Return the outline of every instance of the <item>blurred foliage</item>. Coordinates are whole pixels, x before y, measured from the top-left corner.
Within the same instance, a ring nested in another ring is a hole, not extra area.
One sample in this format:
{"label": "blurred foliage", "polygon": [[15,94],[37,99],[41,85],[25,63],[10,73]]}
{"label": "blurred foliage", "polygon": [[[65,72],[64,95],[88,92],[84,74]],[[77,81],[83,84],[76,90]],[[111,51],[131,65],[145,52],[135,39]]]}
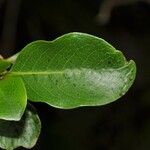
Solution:
{"label": "blurred foliage", "polygon": [[[51,149],[52,150],[97,150],[101,149],[108,150],[124,150],[128,149],[143,150],[149,150],[150,146],[149,138],[150,140],[150,89],[148,85],[150,84],[150,62],[149,58],[150,54],[150,17],[150,5],[140,2],[134,3],[130,5],[117,7],[112,12],[110,22],[104,26],[99,26],[95,21],[95,17],[98,13],[99,5],[104,1],[96,0],[85,0],[87,1],[79,0],[31,0],[33,1],[26,0],[22,0],[18,17],[15,48],[10,47],[7,51],[4,46],[0,51],[5,57],[18,51],[28,43],[34,40],[40,39],[51,40],[65,33],[70,32],[77,31],[89,33],[103,38],[119,49],[129,58],[133,58],[137,64],[138,74],[135,83],[126,96],[125,96],[118,101],[102,107],[91,107],[74,109],[69,111],[52,108],[44,104],[35,104],[38,110],[40,117],[42,120],[42,132],[39,140],[36,146],[33,150]],[[4,2],[0,10],[0,33],[2,33],[5,10],[7,5]]]}

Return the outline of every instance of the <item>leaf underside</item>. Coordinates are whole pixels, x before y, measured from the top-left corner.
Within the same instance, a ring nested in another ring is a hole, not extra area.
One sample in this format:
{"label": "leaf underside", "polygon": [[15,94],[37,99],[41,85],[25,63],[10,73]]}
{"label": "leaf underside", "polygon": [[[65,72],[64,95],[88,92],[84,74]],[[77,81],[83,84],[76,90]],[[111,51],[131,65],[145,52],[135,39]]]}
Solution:
{"label": "leaf underside", "polygon": [[136,70],[135,64],[131,59],[128,63],[122,53],[103,40],[99,38],[87,34],[79,33],[69,33],[53,41],[37,41],[32,43],[28,45],[22,50],[15,63],[9,75],[15,77],[21,77],[25,84],[27,91],[27,95],[30,100],[37,102],[43,102],[47,103],[52,106],[65,109],[73,108],[81,106],[92,106],[103,105],[111,102],[116,100],[126,93],[132,84],[135,78]]}
{"label": "leaf underside", "polygon": [[0,120],[0,147],[3,149],[12,150],[16,148],[21,146],[27,148],[32,148],[35,144],[39,136],[41,128],[41,124],[39,118],[34,109],[30,107],[31,108],[27,107],[29,108],[25,111],[25,113],[20,121],[10,121]]}

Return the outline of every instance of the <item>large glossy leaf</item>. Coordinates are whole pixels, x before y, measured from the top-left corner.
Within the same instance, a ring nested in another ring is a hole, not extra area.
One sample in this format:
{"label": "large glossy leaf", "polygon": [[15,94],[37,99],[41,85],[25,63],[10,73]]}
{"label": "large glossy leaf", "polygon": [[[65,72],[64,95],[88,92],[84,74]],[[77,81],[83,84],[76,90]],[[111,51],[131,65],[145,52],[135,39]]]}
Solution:
{"label": "large glossy leaf", "polygon": [[35,144],[39,136],[41,128],[41,125],[40,120],[37,114],[34,109],[30,107],[25,112],[25,113],[20,121],[10,121],[0,120],[0,147],[4,149],[11,150],[15,149],[16,148],[21,146],[27,148],[32,148]]}
{"label": "large glossy leaf", "polygon": [[14,77],[3,76],[0,80],[0,119],[11,120],[20,120],[24,112],[26,106],[27,100],[26,90],[23,82],[21,78],[22,77]]}
{"label": "large glossy leaf", "polygon": [[71,33],[63,36],[51,42],[43,41],[37,41],[30,44],[25,47],[18,57],[15,64],[12,69],[10,73],[11,76],[21,76],[24,80],[27,91],[28,98],[33,101],[45,102],[55,107],[63,108],[67,109],[82,106],[90,106],[103,105],[114,101],[119,98],[126,93],[132,84],[135,78],[136,70],[135,63],[132,61],[127,62],[122,53],[103,40],[99,38],[87,34],[79,33]]}

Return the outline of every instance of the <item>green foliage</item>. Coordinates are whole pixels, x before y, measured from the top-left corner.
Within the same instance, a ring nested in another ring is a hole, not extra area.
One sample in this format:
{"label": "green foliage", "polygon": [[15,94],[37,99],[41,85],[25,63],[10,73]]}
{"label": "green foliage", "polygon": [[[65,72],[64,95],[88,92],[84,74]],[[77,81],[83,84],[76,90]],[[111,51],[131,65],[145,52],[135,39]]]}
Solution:
{"label": "green foliage", "polygon": [[27,100],[26,90],[23,82],[21,78],[22,77],[12,77],[6,76],[1,80],[0,81],[0,119],[11,120],[20,120],[20,119],[24,112],[26,106]]}
{"label": "green foliage", "polygon": [[12,121],[0,120],[0,147],[4,149],[12,150],[20,146],[27,148],[31,148],[35,145],[40,133],[41,127],[40,119],[39,118],[36,112],[32,106],[29,106],[26,110],[23,116],[20,121]]}
{"label": "green foliage", "polygon": [[3,72],[11,66],[11,62],[5,60],[0,58],[0,73],[2,73]]}
{"label": "green foliage", "polygon": [[[29,44],[18,54],[16,61],[12,56],[12,66],[9,71],[11,58],[0,61],[0,78],[1,76],[0,85],[0,119],[13,120],[20,120],[25,109],[27,98],[34,102],[44,102],[52,106],[64,109],[69,109],[82,106],[97,106],[106,104],[116,100],[126,93],[131,86],[135,78],[136,72],[136,67],[134,61],[127,61],[121,52],[117,50],[112,46],[103,40],[97,37],[82,33],[70,33],[60,37],[53,41],[37,41]],[[14,148],[18,146],[31,147],[32,140],[29,140],[28,146],[22,145],[20,141],[24,135],[21,136],[15,146],[9,145],[10,138],[5,138],[5,144],[8,148],[12,146]],[[40,130],[38,126],[37,129],[35,124],[30,125],[30,129]],[[5,148],[1,143],[0,147]],[[13,139],[13,135],[11,139]]]}

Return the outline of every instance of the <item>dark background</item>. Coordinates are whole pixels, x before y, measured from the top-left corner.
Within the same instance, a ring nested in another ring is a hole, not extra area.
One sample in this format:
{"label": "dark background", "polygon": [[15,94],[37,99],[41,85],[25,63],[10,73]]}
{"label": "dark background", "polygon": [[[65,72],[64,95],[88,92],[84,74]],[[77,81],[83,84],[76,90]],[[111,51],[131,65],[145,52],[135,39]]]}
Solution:
{"label": "dark background", "polygon": [[149,88],[150,80],[150,31],[150,4],[143,2],[135,2],[124,5],[117,6],[113,8],[109,22],[106,24],[100,25],[95,19],[98,13],[100,4],[101,6],[105,0],[0,0],[0,53],[5,57],[11,56],[22,49],[27,44],[32,41],[40,39],[52,40],[61,35],[70,32],[76,31],[89,33],[105,39],[115,47],[123,52],[127,59],[134,59],[137,65],[137,74],[136,81],[127,94],[115,102],[101,107],[87,107],[70,110],[60,110],[49,106],[45,104],[34,103],[42,122],[42,131],[39,140],[33,150],[114,150],[150,150],[150,86]]}

